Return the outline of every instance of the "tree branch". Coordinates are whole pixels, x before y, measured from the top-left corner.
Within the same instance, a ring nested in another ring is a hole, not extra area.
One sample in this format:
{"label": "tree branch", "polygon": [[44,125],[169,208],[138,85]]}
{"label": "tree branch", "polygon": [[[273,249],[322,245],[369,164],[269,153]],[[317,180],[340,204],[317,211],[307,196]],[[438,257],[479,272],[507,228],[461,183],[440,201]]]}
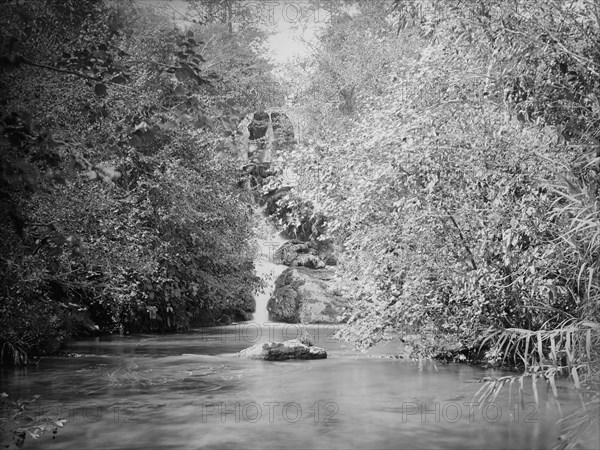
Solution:
{"label": "tree branch", "polygon": [[462,244],[466,251],[468,255],[474,271],[478,269],[478,268],[471,250],[467,244],[463,234],[456,221],[452,215],[449,212],[446,207],[442,207],[450,219],[457,231]]}
{"label": "tree branch", "polygon": [[77,72],[66,69],[62,69],[42,64],[35,63],[24,58],[21,58],[20,61],[21,63],[32,66],[49,70],[57,72],[62,73],[78,76],[78,77],[98,82],[103,81],[99,78],[90,76]]}
{"label": "tree branch", "polygon": [[[61,73],[72,75],[99,83],[103,83],[112,85],[117,86],[129,88],[123,84],[114,82],[109,80],[103,80],[99,77],[94,77],[83,74],[79,72],[73,71],[66,69],[62,69],[42,64],[35,63],[24,58],[22,58],[18,61],[23,64],[32,66],[56,72]],[[157,64],[162,64],[160,63],[154,63]],[[170,65],[166,67],[171,67]]]}

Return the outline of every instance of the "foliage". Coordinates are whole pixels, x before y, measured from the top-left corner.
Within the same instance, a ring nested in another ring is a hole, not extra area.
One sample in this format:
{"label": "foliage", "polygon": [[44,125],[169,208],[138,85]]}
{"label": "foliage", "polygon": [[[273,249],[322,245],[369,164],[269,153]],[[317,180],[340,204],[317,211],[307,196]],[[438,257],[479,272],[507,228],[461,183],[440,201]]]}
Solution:
{"label": "foliage", "polygon": [[[54,2],[34,1],[5,3],[0,44],[2,61],[0,76],[2,97],[0,173],[1,247],[0,342],[3,362],[24,363],[31,357],[53,352],[72,334],[105,332],[177,331],[197,322],[213,323],[225,315],[245,320],[253,309],[252,291],[259,285],[253,269],[250,244],[251,225],[244,191],[235,186],[239,171],[234,158],[239,153],[235,130],[245,113],[273,91],[268,81],[269,66],[247,47],[248,41],[265,37],[253,30],[232,34],[217,25],[193,23],[183,30],[163,16],[129,2]],[[248,66],[245,72],[232,74],[229,69],[239,63]],[[243,90],[260,80],[265,82],[251,93]]]}
{"label": "foliage", "polygon": [[[598,110],[588,108],[575,121],[570,110],[542,110],[550,96],[559,104],[573,74],[564,76],[562,89],[554,89],[558,79],[551,63],[559,58],[563,42],[575,46],[564,53],[572,56],[572,69],[582,74],[585,84],[576,84],[582,111],[597,83],[593,69],[577,65],[577,50],[592,59],[592,38],[597,31],[590,25],[588,41],[574,43],[574,34],[557,37],[556,45],[530,55],[556,77],[552,86],[535,82],[528,95],[529,106],[504,95],[504,88],[531,66],[512,67],[515,46],[522,45],[508,28],[495,25],[517,13],[492,1],[481,9],[468,2],[460,5],[417,3],[421,7],[418,27],[402,23],[400,34],[390,21],[376,20],[367,5],[355,15],[332,25],[321,39],[333,59],[345,55],[349,29],[366,36],[364,46],[354,39],[354,65],[369,67],[370,45],[381,40],[388,56],[372,79],[385,80],[377,87],[364,82],[356,89],[360,107],[351,119],[334,125],[326,142],[309,144],[288,155],[288,162],[300,176],[301,195],[329,217],[329,233],[346,247],[346,270],[364,279],[365,295],[355,309],[365,342],[378,340],[387,329],[411,333],[427,327],[456,335],[468,343],[490,326],[534,328],[556,324],[581,313],[577,305],[590,305],[576,285],[585,259],[593,267],[597,255],[584,237],[595,225],[596,159],[590,156],[595,138],[589,132],[596,123]],[[531,29],[548,31],[551,25],[529,2],[519,23],[520,35]],[[566,199],[556,184],[565,176],[587,211],[564,211]],[[588,243],[587,253],[566,247],[570,215],[585,223],[576,228],[579,237]],[[319,69],[312,76],[316,83],[329,77],[329,69]],[[565,120],[569,123],[576,140],[565,135]],[[588,121],[588,128],[573,129],[576,121]],[[530,109],[528,123],[521,110]],[[571,20],[576,21],[585,16],[584,10]]]}
{"label": "foliage", "polygon": [[311,202],[302,200],[299,196],[291,191],[284,196],[275,201],[274,211],[272,211],[271,215],[278,227],[290,238],[316,241],[321,237],[323,229],[325,228],[326,220],[322,214],[315,212],[314,208]]}
{"label": "foliage", "polygon": [[[334,113],[325,96],[310,95],[332,85],[332,68],[320,63],[306,77],[305,102],[299,94],[300,114],[326,110],[329,117],[316,116],[323,126],[311,125],[311,116],[303,121],[310,127],[302,134],[317,137],[287,155],[287,162],[298,176],[299,196],[328,218],[327,237],[344,249],[339,268],[356,279],[362,288],[354,296],[349,327],[342,333],[363,348],[396,336],[411,339],[417,334],[426,345],[415,350],[429,357],[474,348],[487,349],[490,362],[513,364],[547,379],[560,372],[587,380],[580,388],[598,392],[598,354],[587,349],[597,341],[600,300],[598,186],[600,167],[598,145],[600,68],[598,2],[486,1],[433,2],[397,0],[374,12],[370,2],[355,2],[354,12],[331,24],[315,48],[315,61],[348,61],[365,72],[364,81],[355,84],[355,104],[343,114]],[[572,352],[565,363],[557,353]],[[352,69],[339,71],[351,77]]]}
{"label": "foliage", "polygon": [[511,396],[516,382],[519,386],[518,395],[523,399],[523,385],[526,378],[531,380],[535,403],[539,403],[537,381],[546,381],[556,402],[560,405],[560,398],[557,383],[557,378],[568,376],[581,399],[582,406],[560,420],[563,433],[554,448],[559,449],[577,448],[596,439],[599,425],[600,399],[599,389],[600,383],[600,371],[598,365],[600,342],[600,328],[597,322],[568,320],[549,330],[504,329],[487,338],[496,340],[494,347],[490,352],[493,358],[501,359],[500,363],[505,363],[507,358],[520,359],[519,363],[524,369],[523,375],[501,377],[484,384],[475,397],[475,401],[480,405],[492,402],[501,391],[506,388]]}
{"label": "foliage", "polygon": [[[351,127],[349,119],[356,113],[362,95],[366,92],[380,92],[389,79],[388,74],[395,50],[391,42],[385,39],[389,26],[386,21],[385,8],[374,2],[364,2],[360,4],[361,14],[351,14],[353,1],[333,1],[327,3],[327,8],[331,13],[331,25],[322,30],[317,43],[302,39],[303,44],[313,52],[309,57],[292,61],[285,69],[287,82],[296,88],[290,87],[292,103],[296,113],[303,125],[302,133],[308,132],[308,138],[330,140],[332,130],[343,131]],[[314,7],[319,8],[318,2],[314,2]]]}

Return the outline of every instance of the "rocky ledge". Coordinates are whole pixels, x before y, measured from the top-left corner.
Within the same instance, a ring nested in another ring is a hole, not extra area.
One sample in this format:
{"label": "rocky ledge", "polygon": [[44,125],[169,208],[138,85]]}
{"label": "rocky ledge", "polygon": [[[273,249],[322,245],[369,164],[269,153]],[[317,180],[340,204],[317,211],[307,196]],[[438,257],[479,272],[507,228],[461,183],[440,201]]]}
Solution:
{"label": "rocky ledge", "polygon": [[335,271],[329,268],[321,269],[310,269],[306,267],[291,267],[283,272],[275,281],[275,288],[267,306],[271,320],[289,323],[339,323],[345,321],[344,312],[350,292],[338,285],[335,276]]}
{"label": "rocky ledge", "polygon": [[294,339],[283,342],[273,342],[259,343],[252,346],[239,352],[236,356],[252,359],[258,359],[272,361],[277,361],[293,359],[322,359],[327,357],[327,353],[325,349],[318,347],[305,344],[298,339]]}

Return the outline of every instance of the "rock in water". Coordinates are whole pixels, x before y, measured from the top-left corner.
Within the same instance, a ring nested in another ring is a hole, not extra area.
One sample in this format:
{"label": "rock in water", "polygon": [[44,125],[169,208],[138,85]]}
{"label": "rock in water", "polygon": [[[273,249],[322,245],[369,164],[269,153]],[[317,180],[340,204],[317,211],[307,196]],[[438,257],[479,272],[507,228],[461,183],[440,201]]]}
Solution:
{"label": "rock in water", "polygon": [[327,357],[326,350],[319,347],[306,345],[297,339],[293,339],[283,342],[273,342],[259,343],[252,346],[239,352],[236,356],[254,359],[258,359],[272,361],[278,361],[292,359],[323,359]]}

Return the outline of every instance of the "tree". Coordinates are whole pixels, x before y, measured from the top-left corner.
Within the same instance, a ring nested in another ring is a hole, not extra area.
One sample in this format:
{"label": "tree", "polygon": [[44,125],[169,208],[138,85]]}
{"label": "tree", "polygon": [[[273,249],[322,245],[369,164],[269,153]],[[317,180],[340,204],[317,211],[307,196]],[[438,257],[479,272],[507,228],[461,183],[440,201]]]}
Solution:
{"label": "tree", "polygon": [[[237,187],[239,172],[234,156],[238,153],[235,133],[238,122],[260,100],[239,90],[258,74],[268,87],[258,87],[257,96],[270,91],[268,67],[249,52],[229,51],[243,46],[244,33],[219,41],[201,40],[212,31],[195,23],[182,31],[163,15],[125,3],[93,1],[82,4],[34,1],[25,3],[9,2],[2,20],[2,108],[1,177],[2,238],[0,340],[3,362],[22,363],[33,357],[52,352],[72,334],[104,332],[178,331],[195,322],[212,323],[233,318],[246,319],[254,308],[252,293],[259,284],[252,267],[251,222],[245,192]],[[256,63],[246,72],[232,76],[227,69],[236,65],[236,60]]]}
{"label": "tree", "polygon": [[[586,404],[591,411],[597,411],[598,357],[591,349],[598,340],[598,220],[596,202],[598,191],[598,111],[594,95],[598,88],[598,5],[594,2],[409,2],[395,1],[380,35],[358,24],[370,22],[358,10],[350,20],[364,41],[353,40],[346,51],[347,28],[344,21],[332,22],[314,56],[319,61],[325,46],[332,55],[329,60],[343,61],[348,52],[378,85],[357,95],[353,118],[331,115],[326,130],[309,129],[321,142],[305,145],[288,155],[287,161],[301,177],[296,194],[314,203],[316,210],[327,217],[327,235],[344,250],[339,268],[362,286],[352,303],[350,325],[343,333],[364,348],[391,337],[422,336],[421,354],[465,358],[482,347],[489,361],[522,366],[533,380],[541,374],[552,384],[556,373],[570,374],[576,386],[592,388]],[[362,55],[379,41],[386,50],[384,64],[371,67]],[[330,79],[332,71],[326,64],[316,64],[312,80]],[[314,97],[300,107],[311,114],[323,100]],[[561,360],[560,351],[573,355],[569,361]]]}

